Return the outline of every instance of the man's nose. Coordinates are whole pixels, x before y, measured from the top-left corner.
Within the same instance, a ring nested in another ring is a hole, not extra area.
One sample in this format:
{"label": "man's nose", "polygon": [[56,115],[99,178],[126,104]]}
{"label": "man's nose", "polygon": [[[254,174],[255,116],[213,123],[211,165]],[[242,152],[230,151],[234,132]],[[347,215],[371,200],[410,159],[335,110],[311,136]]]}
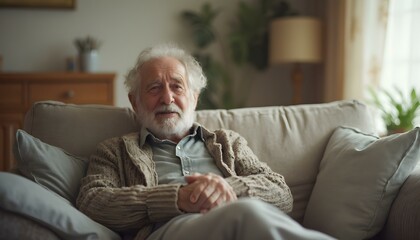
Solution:
{"label": "man's nose", "polygon": [[174,102],[174,95],[169,86],[165,86],[163,90],[161,99],[162,103],[167,104],[165,105],[169,105]]}

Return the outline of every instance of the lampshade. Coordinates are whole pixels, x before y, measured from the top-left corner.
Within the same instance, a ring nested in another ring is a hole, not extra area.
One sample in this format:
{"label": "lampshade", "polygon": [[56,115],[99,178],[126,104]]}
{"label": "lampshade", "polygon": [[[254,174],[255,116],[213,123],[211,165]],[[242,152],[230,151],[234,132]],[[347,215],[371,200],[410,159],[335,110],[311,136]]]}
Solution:
{"label": "lampshade", "polygon": [[279,18],[272,21],[270,25],[269,56],[269,63],[273,65],[281,63],[308,63],[321,61],[321,25],[319,20],[309,17],[287,17],[285,18]]}

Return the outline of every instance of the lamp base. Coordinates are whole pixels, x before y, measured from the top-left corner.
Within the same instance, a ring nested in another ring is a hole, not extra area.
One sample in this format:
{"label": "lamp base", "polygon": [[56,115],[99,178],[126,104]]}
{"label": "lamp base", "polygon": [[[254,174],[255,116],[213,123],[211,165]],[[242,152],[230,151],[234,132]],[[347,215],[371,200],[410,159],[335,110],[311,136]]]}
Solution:
{"label": "lamp base", "polygon": [[302,90],[303,74],[299,63],[295,63],[294,66],[293,70],[291,74],[291,78],[293,87],[293,103],[294,105],[303,103],[302,102]]}

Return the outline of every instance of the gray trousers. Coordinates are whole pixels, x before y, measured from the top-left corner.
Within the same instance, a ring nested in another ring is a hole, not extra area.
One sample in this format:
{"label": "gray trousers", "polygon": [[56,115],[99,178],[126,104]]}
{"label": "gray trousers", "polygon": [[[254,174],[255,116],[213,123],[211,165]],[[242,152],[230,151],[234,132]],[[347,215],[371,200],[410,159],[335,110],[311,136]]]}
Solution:
{"label": "gray trousers", "polygon": [[267,240],[274,239],[278,240],[283,239],[292,240],[297,239],[320,240],[333,238],[322,233],[307,229],[305,229],[287,215],[275,207],[262,201],[250,199],[239,199],[238,201],[216,208],[205,214],[185,214],[172,219],[167,223],[152,233],[147,240],[199,239],[200,240],[210,239],[225,240]]}

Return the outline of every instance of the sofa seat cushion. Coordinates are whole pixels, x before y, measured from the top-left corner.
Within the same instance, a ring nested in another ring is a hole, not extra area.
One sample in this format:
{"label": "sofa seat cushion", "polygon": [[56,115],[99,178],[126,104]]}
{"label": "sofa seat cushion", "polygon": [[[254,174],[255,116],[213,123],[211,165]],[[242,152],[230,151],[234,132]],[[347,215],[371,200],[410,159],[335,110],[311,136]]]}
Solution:
{"label": "sofa seat cushion", "polygon": [[303,223],[305,227],[318,230],[340,239],[367,239],[377,234],[385,224],[391,205],[403,183],[415,167],[420,157],[420,127],[403,134],[398,134],[382,138],[363,133],[351,128],[339,127],[334,132],[329,141],[319,168],[319,173],[307,207]]}
{"label": "sofa seat cushion", "polygon": [[95,222],[72,206],[68,202],[58,195],[46,189],[38,184],[18,175],[4,172],[0,172],[0,208],[12,212],[23,215],[54,231],[61,239],[120,239],[120,236],[109,229]]}

